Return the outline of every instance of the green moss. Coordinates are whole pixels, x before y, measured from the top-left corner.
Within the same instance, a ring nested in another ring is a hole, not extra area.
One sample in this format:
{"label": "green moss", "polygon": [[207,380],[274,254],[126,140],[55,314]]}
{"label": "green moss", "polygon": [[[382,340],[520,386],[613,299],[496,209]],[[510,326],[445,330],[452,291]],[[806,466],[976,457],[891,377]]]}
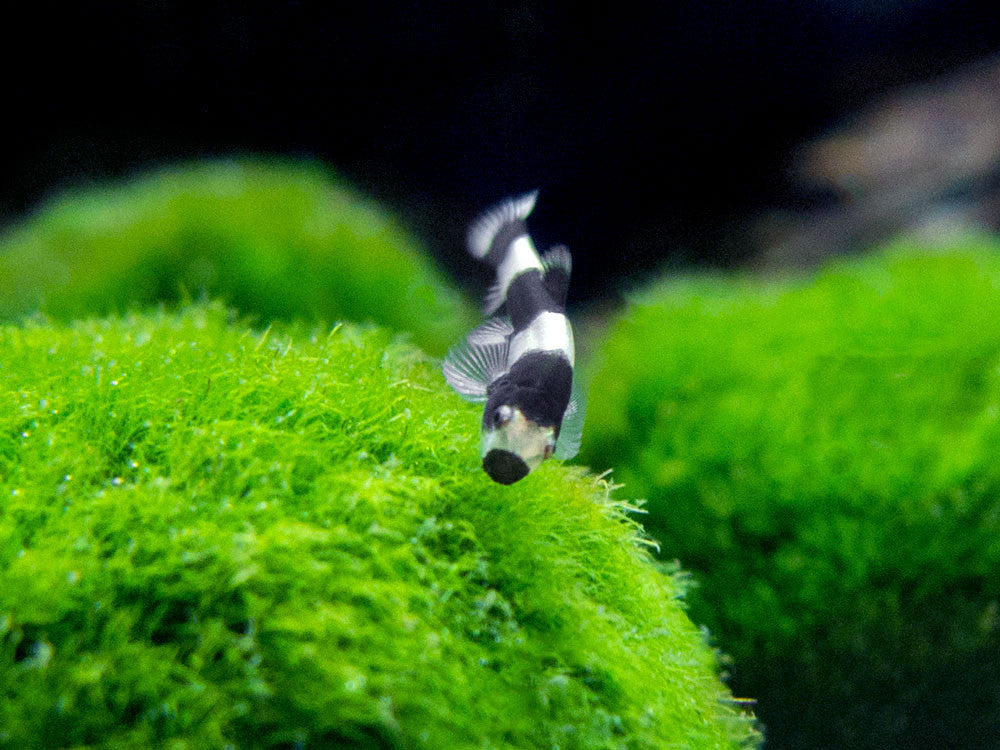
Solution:
{"label": "green moss", "polygon": [[340,319],[376,322],[391,329],[411,332],[414,340],[428,351],[441,354],[473,324],[470,309],[457,292],[432,267],[413,240],[382,211],[357,195],[316,164],[244,159],[177,166],[112,186],[78,190],[54,199],[26,221],[9,229],[0,239],[0,316],[13,319],[42,306],[46,313],[62,320],[123,310],[156,302],[209,295],[261,320],[296,319],[326,323]]}
{"label": "green moss", "polygon": [[771,746],[784,748],[993,747],[1000,732],[1000,696],[995,671],[1000,661],[1000,300],[1000,245],[973,238],[937,252],[902,244],[870,258],[839,263],[810,281],[765,282],[735,278],[691,278],[661,283],[641,294],[611,330],[594,376],[582,458],[596,468],[611,465],[632,496],[649,498],[648,528],[661,542],[664,556],[680,559],[700,583],[690,596],[692,620],[707,624],[722,650],[734,657],[733,690],[754,696]]}
{"label": "green moss", "polygon": [[341,326],[317,335],[300,327],[256,333],[229,319],[219,306],[191,306],[175,314],[160,312],[58,326],[39,321],[0,328],[0,607],[0,748],[197,748],[725,748],[753,741],[752,730],[717,677],[715,657],[682,609],[678,579],[657,572],[627,505],[610,497],[610,487],[579,469],[549,464],[511,489],[493,484],[477,466],[478,411],[449,392],[434,362],[379,330]]}

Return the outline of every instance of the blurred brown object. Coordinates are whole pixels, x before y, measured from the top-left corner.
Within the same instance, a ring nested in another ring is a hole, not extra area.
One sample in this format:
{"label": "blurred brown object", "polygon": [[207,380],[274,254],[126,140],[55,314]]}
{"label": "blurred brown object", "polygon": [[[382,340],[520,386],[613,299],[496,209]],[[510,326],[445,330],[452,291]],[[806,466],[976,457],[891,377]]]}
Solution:
{"label": "blurred brown object", "polygon": [[768,269],[811,266],[832,255],[859,251],[904,233],[934,240],[963,231],[995,231],[1000,229],[1000,57],[993,57],[962,69],[948,76],[900,89],[862,111],[844,125],[803,147],[794,162],[792,178],[801,196],[819,206],[797,212],[778,211],[765,215],[754,227],[755,241],[761,251],[755,264]]}

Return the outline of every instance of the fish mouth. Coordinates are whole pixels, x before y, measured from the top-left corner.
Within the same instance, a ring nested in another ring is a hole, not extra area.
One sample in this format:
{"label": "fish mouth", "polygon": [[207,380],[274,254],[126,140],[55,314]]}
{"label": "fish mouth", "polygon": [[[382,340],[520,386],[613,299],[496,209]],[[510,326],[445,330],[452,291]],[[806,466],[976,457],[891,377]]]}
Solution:
{"label": "fish mouth", "polygon": [[[528,467],[525,473],[529,473],[538,467],[550,453],[546,447],[555,443],[554,427],[540,425],[526,418],[518,407],[514,406],[509,420],[502,425],[491,429],[485,429],[482,434],[482,448],[481,452],[484,468],[490,476],[494,476],[487,466],[487,458],[491,452],[496,452],[496,456],[489,460],[489,464],[498,467],[498,472],[516,477],[507,483],[513,483],[524,476],[520,473],[522,465]],[[500,467],[501,461],[511,467],[505,471]]]}
{"label": "fish mouth", "polygon": [[493,481],[505,485],[513,484],[527,475],[530,471],[528,464],[521,458],[513,452],[495,447],[487,452],[482,461],[483,468]]}

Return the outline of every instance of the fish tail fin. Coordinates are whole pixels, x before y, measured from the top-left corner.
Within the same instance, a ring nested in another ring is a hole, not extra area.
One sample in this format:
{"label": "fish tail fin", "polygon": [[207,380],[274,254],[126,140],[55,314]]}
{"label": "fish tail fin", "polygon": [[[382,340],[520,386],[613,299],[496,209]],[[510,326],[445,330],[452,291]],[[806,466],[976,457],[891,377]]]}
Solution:
{"label": "fish tail fin", "polygon": [[488,259],[491,255],[498,255],[505,251],[507,244],[518,236],[525,233],[524,221],[534,208],[538,194],[536,190],[521,196],[507,199],[484,213],[472,223],[468,231],[467,240],[469,254],[478,259]]}

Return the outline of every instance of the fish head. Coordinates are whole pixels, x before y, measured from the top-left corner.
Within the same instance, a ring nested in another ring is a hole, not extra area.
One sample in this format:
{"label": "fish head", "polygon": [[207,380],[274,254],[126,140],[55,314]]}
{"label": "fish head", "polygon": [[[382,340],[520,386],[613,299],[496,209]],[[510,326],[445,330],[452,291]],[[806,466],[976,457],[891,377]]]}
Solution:
{"label": "fish head", "polygon": [[555,426],[539,424],[527,418],[519,407],[507,403],[488,407],[483,421],[482,440],[482,467],[495,482],[508,485],[521,479],[554,454],[557,436]]}

